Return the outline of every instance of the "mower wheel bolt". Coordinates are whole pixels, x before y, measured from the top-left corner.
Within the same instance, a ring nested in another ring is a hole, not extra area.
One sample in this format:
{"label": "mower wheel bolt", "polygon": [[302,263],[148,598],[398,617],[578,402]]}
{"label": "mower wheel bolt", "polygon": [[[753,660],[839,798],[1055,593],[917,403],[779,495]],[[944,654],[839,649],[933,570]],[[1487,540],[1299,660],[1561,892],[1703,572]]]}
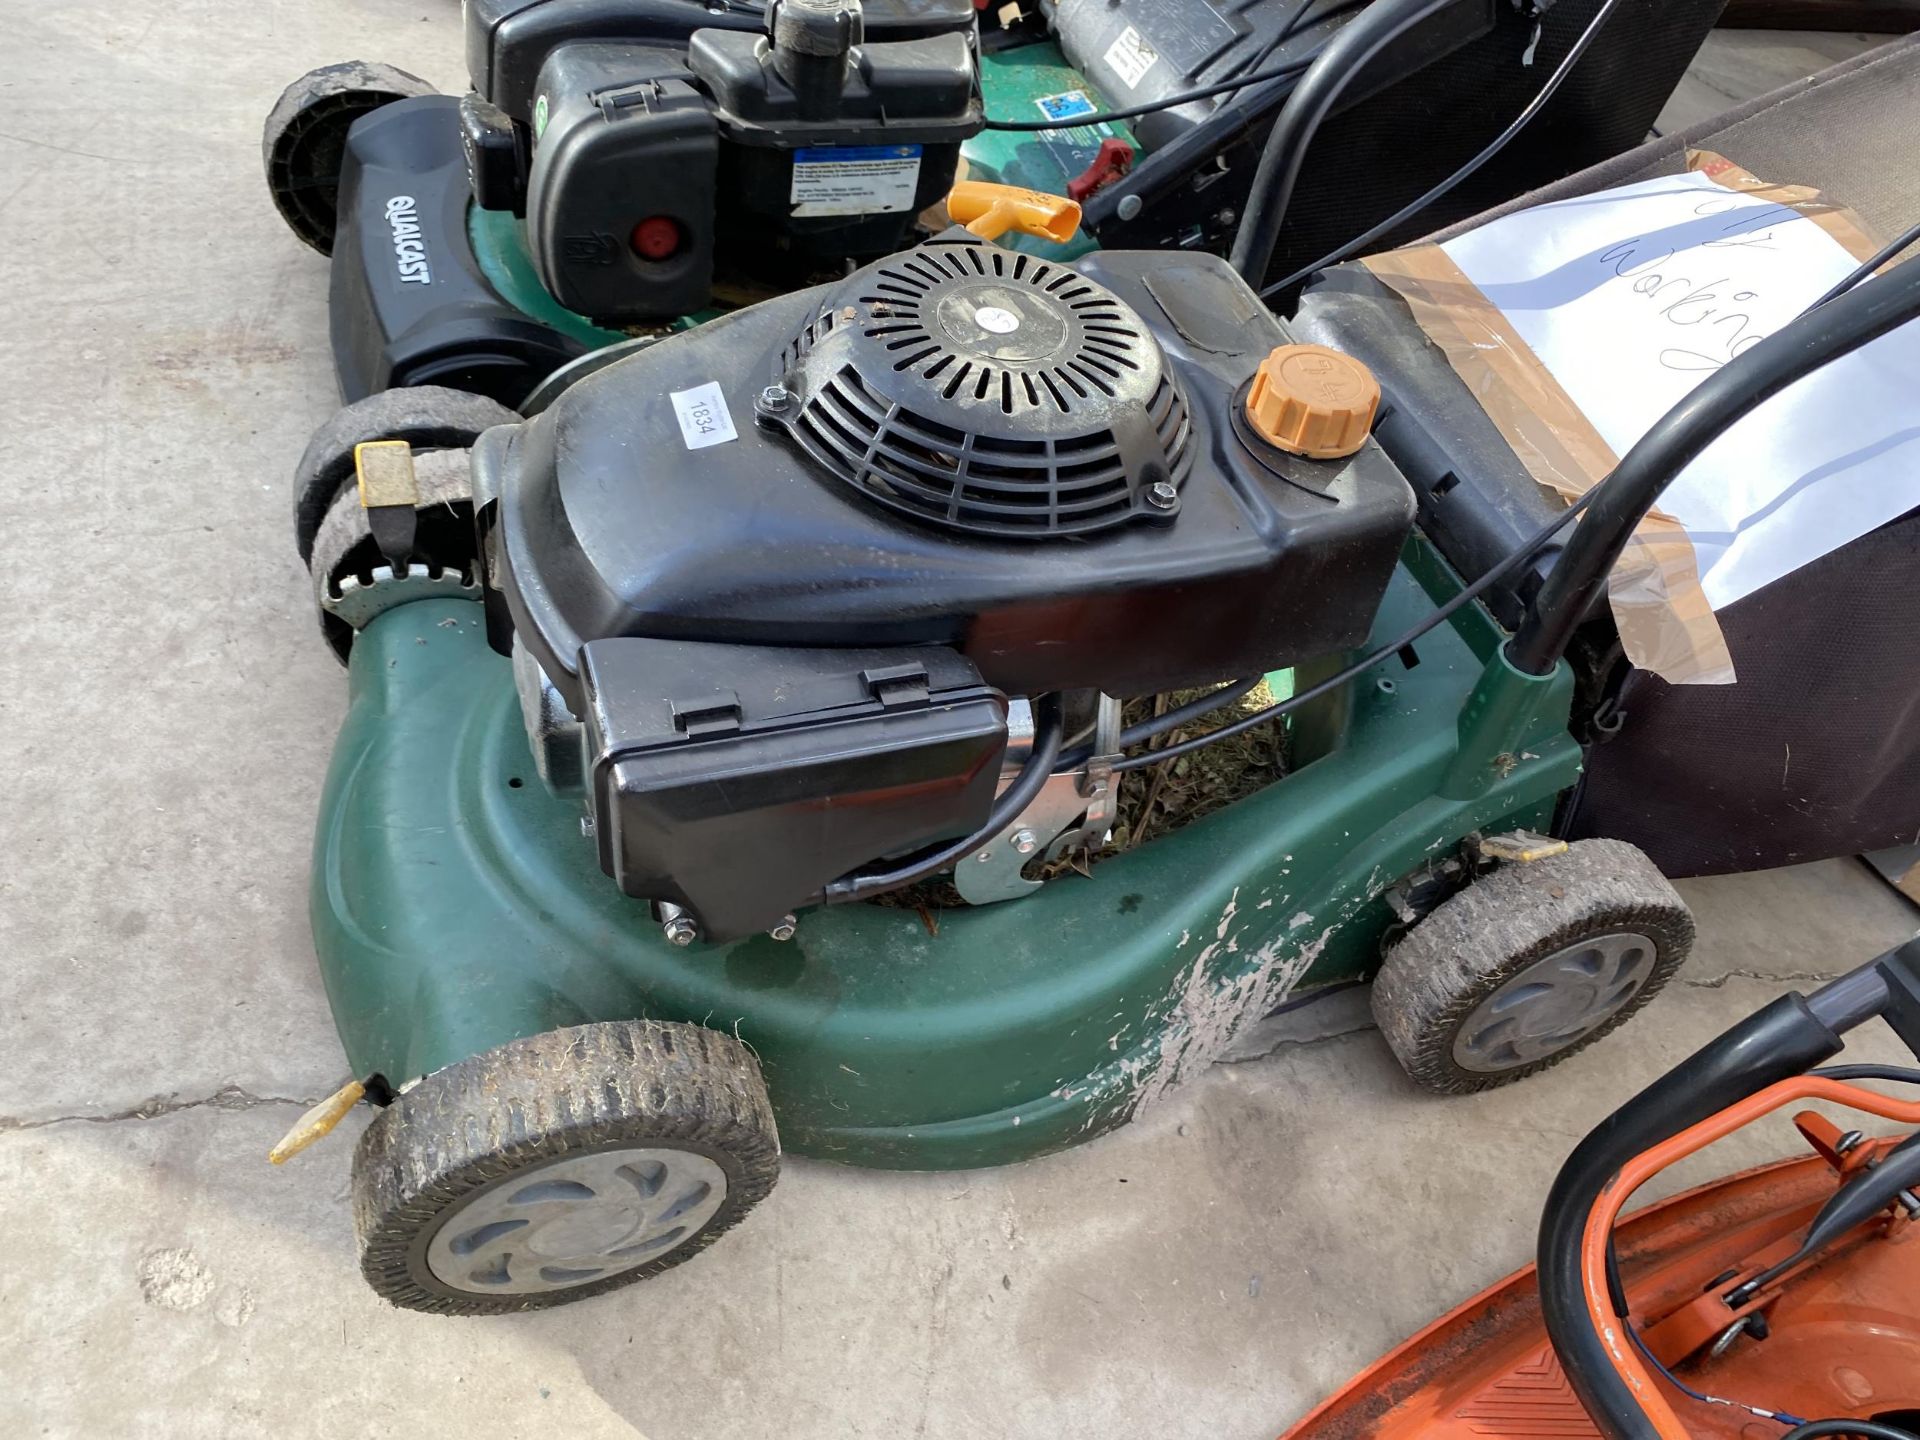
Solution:
{"label": "mower wheel bolt", "polygon": [[698,926],[691,917],[684,915],[677,915],[663,924],[663,933],[668,941],[677,946],[688,946],[697,938]]}
{"label": "mower wheel bolt", "polygon": [[1146,493],[1147,503],[1155,509],[1170,510],[1178,504],[1178,490],[1172,483],[1161,481],[1150,486]]}
{"label": "mower wheel bolt", "polygon": [[766,387],[760,393],[760,404],[765,410],[777,412],[785,409],[791,399],[791,393],[784,384],[775,383]]}
{"label": "mower wheel bolt", "polygon": [[1037,838],[1031,830],[1022,828],[1011,837],[1011,842],[1016,851],[1022,855],[1031,854],[1037,847]]}
{"label": "mower wheel bolt", "polygon": [[797,917],[790,913],[767,932],[771,939],[783,942],[791,940],[795,935],[797,928]]}

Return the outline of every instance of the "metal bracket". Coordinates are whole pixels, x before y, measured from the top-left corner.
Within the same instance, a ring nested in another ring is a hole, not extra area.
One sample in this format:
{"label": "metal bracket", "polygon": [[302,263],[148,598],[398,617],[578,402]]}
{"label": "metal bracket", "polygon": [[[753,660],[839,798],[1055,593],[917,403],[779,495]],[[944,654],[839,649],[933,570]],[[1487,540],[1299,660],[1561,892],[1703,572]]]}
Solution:
{"label": "metal bracket", "polygon": [[[1056,860],[1075,850],[1104,843],[1115,817],[1117,785],[1112,769],[1120,726],[1120,701],[1101,696],[1094,734],[1096,755],[1082,768],[1052,775],[1030,805],[980,849],[958,864],[953,883],[967,903],[979,905],[1019,898],[1038,890],[1044,882],[1026,878],[1021,871],[1044,846],[1046,860]],[[1008,758],[1002,784],[1011,783],[1031,746],[1030,711],[1021,737],[1022,717],[1010,709]]]}
{"label": "metal bracket", "polygon": [[1113,767],[1118,757],[1122,710],[1122,701],[1102,694],[1096,713],[1092,754],[1083,770],[1075,776],[1077,790],[1085,804],[1085,815],[1078,825],[1052,842],[1047,852],[1048,860],[1056,860],[1075,850],[1090,849],[1105,844],[1117,814],[1117,783]]}
{"label": "metal bracket", "polygon": [[512,647],[512,668],[527,735],[537,771],[548,789],[557,795],[581,795],[586,789],[586,765],[583,743],[584,728],[545,671],[516,634]]}
{"label": "metal bracket", "polygon": [[1479,837],[1475,847],[1480,855],[1488,859],[1521,864],[1530,863],[1566,853],[1570,847],[1567,841],[1527,830],[1517,830],[1499,835]]}

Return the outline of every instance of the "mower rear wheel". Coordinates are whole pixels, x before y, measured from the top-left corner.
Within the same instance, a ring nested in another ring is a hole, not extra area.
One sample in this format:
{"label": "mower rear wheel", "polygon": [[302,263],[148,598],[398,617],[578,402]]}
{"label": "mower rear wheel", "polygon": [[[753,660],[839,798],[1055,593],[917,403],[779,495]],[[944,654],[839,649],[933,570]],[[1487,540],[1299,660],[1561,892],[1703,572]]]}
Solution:
{"label": "mower rear wheel", "polygon": [[277,209],[298,238],[323,255],[331,255],[335,237],[338,183],[348,130],[359,117],[396,100],[437,93],[431,84],[409,73],[378,62],[352,61],[314,69],[288,86],[270,112],[263,129],[263,155],[268,185]]}
{"label": "mower rear wheel", "polygon": [[1501,866],[1440,905],[1390,950],[1373,984],[1372,1011],[1396,1056],[1416,1084],[1440,1094],[1469,1094],[1518,1080],[1560,1062],[1615,1029],[1654,997],[1690,953],[1695,926],[1683,900],[1640,849],[1620,841],[1587,839],[1553,857]]}
{"label": "mower rear wheel", "polygon": [[296,543],[302,562],[311,563],[315,538],[334,500],[355,478],[355,448],[362,443],[381,440],[404,440],[417,451],[469,448],[483,431],[496,425],[518,423],[522,416],[493,400],[470,392],[435,386],[414,386],[387,390],[365,397],[339,410],[314,433],[296,468],[294,490]]}
{"label": "mower rear wheel", "polygon": [[383,1110],[361,1138],[353,1166],[353,1199],[363,1275],[378,1293],[400,1307],[442,1314],[493,1314],[544,1308],[596,1295],[656,1275],[707,1248],[771,1191],[779,1172],[779,1142],[763,1079],[753,1055],[733,1037],[688,1023],[598,1022],[517,1040],[429,1075]]}

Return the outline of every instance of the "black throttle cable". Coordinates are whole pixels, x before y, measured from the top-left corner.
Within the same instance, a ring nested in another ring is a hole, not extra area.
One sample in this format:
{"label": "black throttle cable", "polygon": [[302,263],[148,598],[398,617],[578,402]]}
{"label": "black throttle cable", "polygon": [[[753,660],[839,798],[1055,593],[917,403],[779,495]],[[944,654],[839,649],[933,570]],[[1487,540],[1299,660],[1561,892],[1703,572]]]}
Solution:
{"label": "black throttle cable", "polygon": [[[1572,502],[1565,511],[1540,528],[1509,555],[1401,635],[1339,671],[1287,699],[1255,711],[1206,734],[1141,754],[1124,757],[1113,766],[1116,772],[1142,768],[1183,755],[1265,724],[1340,688],[1353,679],[1399,654],[1540,552],[1594,499],[1597,487]],[[1228,696],[1243,683],[1249,691],[1252,683],[1238,682],[1217,695]],[[1213,695],[1189,704],[1213,702]]]}
{"label": "black throttle cable", "polygon": [[1290,62],[1248,75],[1164,97],[1158,100],[1130,107],[1034,121],[1023,121],[986,119],[983,128],[990,131],[1029,133],[1076,128],[1121,120],[1128,120],[1268,81],[1290,77],[1306,70],[1312,62],[1310,58]]}
{"label": "black throttle cable", "polygon": [[1063,706],[1058,695],[1043,695],[1034,703],[1035,731],[1031,753],[1013,783],[1000,793],[980,830],[886,870],[852,873],[828,884],[819,898],[826,904],[850,903],[911,885],[941,871],[987,844],[1030,805],[1055,769],[1064,736]]}
{"label": "black throttle cable", "polygon": [[[1582,527],[1545,583],[1508,648],[1508,660],[1528,674],[1548,674],[1601,589],[1632,529],[1673,475],[1729,425],[1782,388],[1920,314],[1920,256],[1868,284],[1809,307],[1799,317],[1716,373],[1667,413],[1609,474],[1482,576],[1408,631],[1303,692],[1203,735],[1117,762],[1116,771],[1140,768],[1193,751],[1266,723],[1326,694],[1394,656],[1542,550],[1577,513],[1597,503],[1595,518]],[[1180,723],[1252,690],[1257,681],[1242,681],[1181,707]],[[1123,731],[1122,748],[1138,743]]]}

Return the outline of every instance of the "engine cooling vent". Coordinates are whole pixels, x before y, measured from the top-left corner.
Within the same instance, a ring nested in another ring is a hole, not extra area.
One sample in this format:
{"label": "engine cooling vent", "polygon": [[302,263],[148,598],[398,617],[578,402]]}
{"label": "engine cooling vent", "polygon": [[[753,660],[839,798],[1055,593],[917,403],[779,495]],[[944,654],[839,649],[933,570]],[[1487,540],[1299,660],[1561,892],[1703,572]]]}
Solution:
{"label": "engine cooling vent", "polygon": [[969,533],[1016,539],[1085,535],[1138,519],[1171,520],[1191,464],[1192,432],[1187,401],[1156,340],[1134,312],[1110,292],[1066,267],[982,243],[935,242],[869,267],[846,280],[780,357],[798,404],[773,418],[823,468],[882,504],[920,520]]}

